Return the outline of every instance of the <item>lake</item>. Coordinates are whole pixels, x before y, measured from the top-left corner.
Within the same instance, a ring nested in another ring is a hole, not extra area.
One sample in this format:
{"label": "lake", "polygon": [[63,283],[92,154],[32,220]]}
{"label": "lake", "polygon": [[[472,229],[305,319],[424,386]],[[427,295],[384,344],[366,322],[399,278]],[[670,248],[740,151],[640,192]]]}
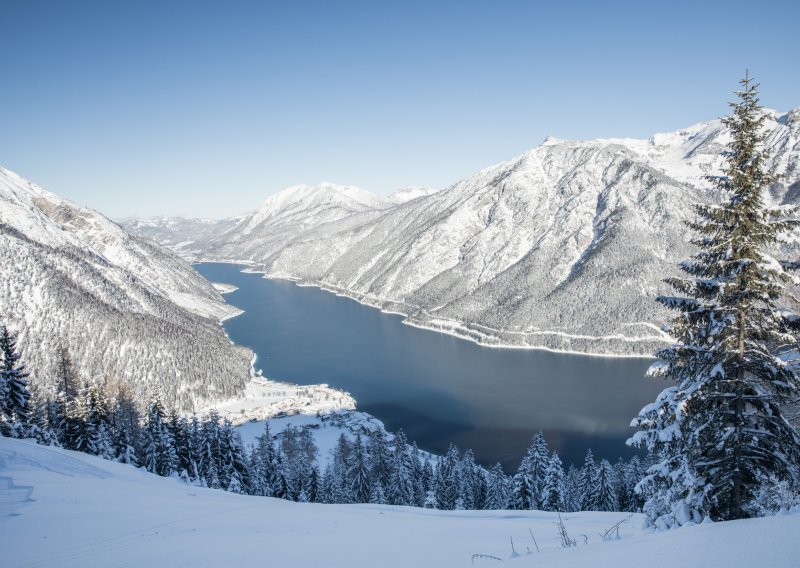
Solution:
{"label": "lake", "polygon": [[261,274],[243,273],[240,265],[202,262],[194,268],[210,281],[235,285],[239,289],[224,296],[227,301],[246,312],[223,323],[232,341],[253,349],[258,356],[256,365],[267,378],[301,384],[325,383],[352,393],[359,409],[380,418],[390,431],[404,430],[410,441],[416,441],[422,449],[443,454],[452,442],[463,450],[471,448],[482,465],[501,462],[508,472],[516,469],[534,433],[542,430],[551,448],[558,451],[564,463],[582,463],[587,448],[610,460],[634,454],[623,442],[633,433],[629,421],[667,385],[663,380],[643,378],[651,360],[640,358],[611,358],[555,353],[542,350],[489,348],[445,334],[404,325],[400,316],[385,313],[314,287],[302,287],[288,281],[265,279]]}

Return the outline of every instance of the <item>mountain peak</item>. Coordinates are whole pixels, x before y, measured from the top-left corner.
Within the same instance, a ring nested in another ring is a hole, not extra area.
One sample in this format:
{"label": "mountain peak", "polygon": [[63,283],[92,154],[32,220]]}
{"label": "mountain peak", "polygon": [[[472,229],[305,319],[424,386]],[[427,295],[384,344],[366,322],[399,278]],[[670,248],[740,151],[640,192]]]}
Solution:
{"label": "mountain peak", "polygon": [[551,146],[560,144],[567,141],[551,135],[547,135],[541,144],[541,146]]}

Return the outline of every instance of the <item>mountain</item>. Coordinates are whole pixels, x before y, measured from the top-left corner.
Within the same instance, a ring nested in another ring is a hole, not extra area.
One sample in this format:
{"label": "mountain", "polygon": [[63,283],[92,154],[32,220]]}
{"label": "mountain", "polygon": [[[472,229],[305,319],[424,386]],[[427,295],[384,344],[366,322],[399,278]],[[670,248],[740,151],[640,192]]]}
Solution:
{"label": "mountain", "polygon": [[200,250],[203,257],[208,258],[245,259],[267,255],[272,251],[281,249],[293,238],[320,225],[363,214],[368,218],[391,205],[373,194],[356,187],[325,183],[315,186],[297,185],[270,196],[258,209],[215,238],[210,239]]}
{"label": "mountain", "polygon": [[229,396],[242,390],[249,377],[251,352],[232,345],[217,322],[236,313],[204,279],[175,254],[149,240],[131,236],[118,225],[93,210],[81,207],[57,196],[7,170],[0,167],[0,317],[19,334],[19,346],[35,384],[45,387],[54,385],[58,348],[67,346],[82,380],[122,380],[130,383],[140,402],[158,389],[166,401],[189,409],[197,402]]}
{"label": "mountain", "polygon": [[[361,204],[350,211],[338,205],[329,217],[320,213],[324,210],[295,187],[269,199],[261,209],[212,241],[202,253],[205,258],[252,261],[261,264],[268,275],[295,279],[329,288],[382,308],[403,312],[412,324],[443,330],[490,344],[532,346],[597,354],[649,354],[667,340],[658,327],[668,316],[653,299],[667,290],[661,280],[677,272],[676,264],[693,252],[684,222],[693,216],[690,205],[720,198],[704,176],[720,173],[721,153],[730,137],[719,120],[712,120],[672,133],[654,135],[647,140],[609,139],[583,142],[552,139],[512,160],[485,169],[442,191],[392,206]],[[800,108],[784,113],[768,110],[766,145],[771,154],[769,169],[784,176],[770,189],[769,204],[796,204],[800,190]],[[782,252],[797,254],[797,234]]]}
{"label": "mountain", "polygon": [[170,248],[184,257],[191,257],[195,251],[204,247],[210,239],[227,230],[241,220],[241,217],[218,220],[203,218],[187,218],[174,216],[166,217],[138,218],[119,219],[118,224],[130,233],[140,237],[146,237],[165,247]]}

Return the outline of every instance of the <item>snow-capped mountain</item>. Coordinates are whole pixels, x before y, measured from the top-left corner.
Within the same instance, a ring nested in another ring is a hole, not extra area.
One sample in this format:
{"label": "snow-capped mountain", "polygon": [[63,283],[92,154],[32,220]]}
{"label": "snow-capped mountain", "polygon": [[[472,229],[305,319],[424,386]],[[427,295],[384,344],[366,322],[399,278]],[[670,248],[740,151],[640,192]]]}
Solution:
{"label": "snow-capped mountain", "polygon": [[[656,134],[647,140],[613,139],[578,142],[549,138],[541,145],[512,160],[485,169],[443,191],[386,208],[376,205],[323,220],[293,188],[217,239],[203,253],[208,258],[249,260],[262,264],[268,275],[298,279],[333,289],[372,304],[408,314],[410,323],[441,329],[489,343],[534,346],[591,353],[646,354],[666,341],[658,326],[667,317],[653,298],[666,290],[661,280],[677,272],[676,263],[692,252],[684,222],[693,215],[689,204],[717,199],[704,175],[719,173],[728,133],[718,119],[667,134]],[[766,144],[771,154],[770,168],[783,176],[768,196],[773,204],[796,203],[800,189],[800,108],[786,113],[768,111]],[[281,215],[270,215],[278,201]]]}
{"label": "snow-capped mountain", "polygon": [[273,250],[280,250],[291,239],[321,225],[362,213],[371,214],[391,206],[375,195],[357,187],[323,183],[317,186],[297,185],[270,196],[259,208],[216,238],[210,240],[201,251],[204,257],[242,259],[268,256]]}
{"label": "snow-capped mountain", "polygon": [[148,238],[178,253],[183,257],[192,257],[194,252],[205,247],[209,240],[226,231],[244,218],[238,217],[220,220],[201,218],[187,218],[175,216],[139,218],[129,218],[118,220],[119,225],[128,232],[137,236]]}
{"label": "snow-capped mountain", "polygon": [[222,300],[218,292],[175,254],[150,241],[132,236],[99,213],[72,203],[49,192],[7,170],[0,168],[0,311],[3,320],[19,333],[19,344],[35,384],[53,385],[59,347],[68,348],[82,380],[124,380],[130,383],[139,399],[143,400],[157,388],[167,401],[188,408],[197,400],[222,397],[242,390],[249,377],[250,351],[231,345],[217,321],[236,312]]}

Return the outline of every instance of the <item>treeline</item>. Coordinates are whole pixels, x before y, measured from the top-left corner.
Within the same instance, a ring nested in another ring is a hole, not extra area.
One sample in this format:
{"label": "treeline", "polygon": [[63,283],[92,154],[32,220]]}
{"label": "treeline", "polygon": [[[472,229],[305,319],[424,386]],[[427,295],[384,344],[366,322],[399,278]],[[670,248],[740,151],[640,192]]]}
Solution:
{"label": "treeline", "polygon": [[[633,489],[644,474],[645,466],[638,457],[612,465],[606,460],[595,461],[590,450],[582,467],[564,469],[557,453],[549,451],[543,435],[536,434],[515,475],[507,476],[499,463],[488,471],[476,463],[471,450],[462,453],[453,445],[441,458],[422,452],[400,432],[392,437],[383,432],[356,432],[351,440],[343,432],[328,460],[320,460],[312,429],[291,427],[272,435],[268,425],[252,446],[246,449],[236,428],[212,410],[207,416],[186,418],[174,410],[167,411],[157,396],[152,398],[143,414],[138,409],[131,391],[124,383],[80,384],[66,349],[60,351],[55,395],[31,394],[13,335],[3,326],[0,330],[0,350],[2,354],[2,433],[6,436],[37,439],[42,444],[53,445],[136,466],[161,476],[176,476],[190,484],[245,494],[276,497],[294,501],[328,503],[374,503],[444,509],[505,509],[639,511],[643,502]],[[344,425],[342,414],[321,415],[322,424]]]}

